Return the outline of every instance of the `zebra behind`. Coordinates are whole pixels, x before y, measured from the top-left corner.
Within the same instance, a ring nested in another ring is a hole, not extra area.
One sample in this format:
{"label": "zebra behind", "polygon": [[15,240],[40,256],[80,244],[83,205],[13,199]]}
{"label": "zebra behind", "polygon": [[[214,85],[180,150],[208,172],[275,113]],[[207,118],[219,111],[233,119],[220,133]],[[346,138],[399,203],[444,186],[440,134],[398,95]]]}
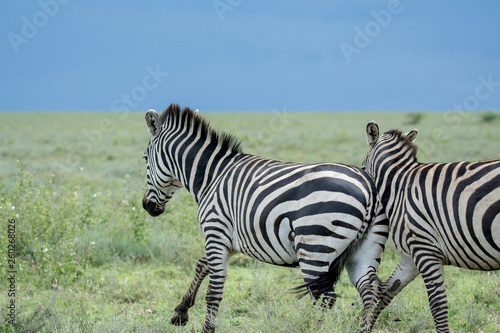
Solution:
{"label": "zebra behind", "polygon": [[500,159],[472,162],[438,163],[419,164],[416,157],[417,148],[413,143],[417,135],[417,130],[403,134],[398,130],[391,130],[380,136],[378,125],[372,121],[366,127],[366,136],[369,149],[363,165],[366,171],[373,176],[390,225],[390,230],[396,247],[401,255],[400,262],[382,289],[379,302],[372,317],[372,326],[380,313],[401,290],[417,276],[421,274],[427,289],[428,297],[437,332],[449,332],[448,321],[448,310],[443,265],[450,265],[473,270],[500,270]]}
{"label": "zebra behind", "polygon": [[363,322],[366,331],[372,307],[376,304],[381,283],[376,274],[388,234],[388,224],[384,214],[379,214],[380,207],[372,178],[359,168],[333,163],[309,164],[277,161],[243,153],[237,140],[232,136],[214,131],[201,116],[188,108],[181,110],[178,105],[171,105],[159,116],[153,109],[146,113],[146,123],[152,137],[144,154],[147,164],[147,189],[143,198],[143,206],[153,217],[163,213],[165,205],[177,189],[185,187],[198,204],[198,221],[205,238],[206,254],[197,261],[194,280],[179,305],[175,308],[172,323],[180,326],[188,321],[188,309],[194,305],[197,292],[203,279],[209,275],[209,284],[206,296],[207,310],[202,332],[214,332],[217,313],[222,298],[229,257],[237,251],[267,263],[285,266],[300,266],[305,284],[301,286],[304,295],[308,293],[324,307],[331,307],[335,301],[334,285],[345,265],[350,279],[361,295],[364,307]]}

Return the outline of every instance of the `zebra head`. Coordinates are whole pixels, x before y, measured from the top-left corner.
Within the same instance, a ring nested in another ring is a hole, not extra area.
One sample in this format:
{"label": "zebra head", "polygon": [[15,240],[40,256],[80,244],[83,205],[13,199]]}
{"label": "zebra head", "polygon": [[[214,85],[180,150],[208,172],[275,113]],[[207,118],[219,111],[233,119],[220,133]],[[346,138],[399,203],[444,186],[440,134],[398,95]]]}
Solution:
{"label": "zebra head", "polygon": [[159,116],[155,110],[149,110],[146,114],[146,124],[150,132],[151,138],[144,154],[147,166],[147,188],[143,198],[143,208],[152,216],[157,216],[163,213],[165,209],[165,205],[177,190],[183,186],[181,182],[177,179],[169,168],[165,163],[167,159],[162,156],[165,153],[162,148],[161,141],[162,124]]}
{"label": "zebra head", "polygon": [[385,154],[394,148],[406,146],[404,143],[413,143],[418,133],[417,128],[404,134],[403,135],[400,131],[394,130],[389,131],[380,136],[379,131],[379,127],[375,121],[372,121],[367,124],[366,131],[366,140],[369,147],[369,150],[362,164],[362,168],[375,178],[376,170],[375,165],[377,160],[389,156]]}

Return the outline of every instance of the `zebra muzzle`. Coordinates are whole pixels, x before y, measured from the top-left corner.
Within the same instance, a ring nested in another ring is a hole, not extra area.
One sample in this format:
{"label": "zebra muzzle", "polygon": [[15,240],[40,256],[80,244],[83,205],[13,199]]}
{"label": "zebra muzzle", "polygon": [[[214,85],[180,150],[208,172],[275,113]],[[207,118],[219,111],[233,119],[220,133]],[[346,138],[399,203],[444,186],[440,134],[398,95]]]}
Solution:
{"label": "zebra muzzle", "polygon": [[143,207],[151,216],[155,217],[162,214],[164,211],[165,210],[164,207],[153,201],[145,199],[144,201],[143,199]]}

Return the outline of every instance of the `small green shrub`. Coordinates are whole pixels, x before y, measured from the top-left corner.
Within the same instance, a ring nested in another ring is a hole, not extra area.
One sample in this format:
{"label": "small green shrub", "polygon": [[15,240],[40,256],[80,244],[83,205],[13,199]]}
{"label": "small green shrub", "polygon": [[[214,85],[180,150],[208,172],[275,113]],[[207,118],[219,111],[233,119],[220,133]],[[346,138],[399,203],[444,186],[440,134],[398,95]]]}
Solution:
{"label": "small green shrub", "polygon": [[420,123],[424,117],[424,114],[420,112],[411,112],[406,115],[406,119],[405,124],[412,125],[416,125]]}
{"label": "small green shrub", "polygon": [[482,122],[487,123],[489,123],[495,120],[498,116],[498,114],[492,111],[486,111],[481,113],[481,118]]}

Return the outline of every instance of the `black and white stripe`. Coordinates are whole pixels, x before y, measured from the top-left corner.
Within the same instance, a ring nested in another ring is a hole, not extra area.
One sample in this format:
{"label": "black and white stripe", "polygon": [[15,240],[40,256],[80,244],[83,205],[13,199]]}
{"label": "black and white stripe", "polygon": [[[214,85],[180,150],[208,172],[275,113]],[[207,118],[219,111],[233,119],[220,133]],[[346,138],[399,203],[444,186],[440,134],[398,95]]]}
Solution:
{"label": "black and white stripe", "polygon": [[198,220],[205,237],[206,254],[197,262],[195,279],[175,312],[171,323],[182,324],[188,320],[188,310],[193,304],[201,281],[209,274],[209,286],[207,294],[207,315],[203,331],[212,333],[215,329],[215,321],[225,282],[229,257],[237,251],[267,263],[286,266],[300,266],[305,283],[302,288],[316,299],[322,298],[322,306],[332,306],[336,297],[333,287],[345,265],[351,281],[359,291],[363,300],[365,326],[371,308],[377,300],[380,279],[375,275],[388,234],[388,225],[384,215],[377,214],[380,210],[373,181],[367,173],[356,167],[331,163],[306,164],[277,161],[243,153],[238,142],[230,135],[215,132],[201,116],[187,108],[182,111],[177,105],[171,105],[161,116],[150,110],[146,115],[146,121],[152,137],[144,155],[147,161],[147,188],[143,201],[144,208],[153,216],[161,214],[167,201],[182,184],[198,203]]}
{"label": "black and white stripe", "polygon": [[367,172],[373,176],[390,225],[393,240],[402,257],[399,264],[383,288],[378,305],[373,316],[373,324],[380,313],[400,291],[420,273],[427,288],[430,307],[438,332],[448,332],[448,308],[443,270],[443,265],[451,265],[474,270],[500,270],[500,160],[493,160],[473,162],[439,163],[422,164],[417,162],[416,155],[417,147],[412,143],[418,134],[416,130],[404,134],[397,130],[389,131],[379,137],[379,130],[376,122],[370,122],[367,126],[366,133],[369,150],[363,165]]}

